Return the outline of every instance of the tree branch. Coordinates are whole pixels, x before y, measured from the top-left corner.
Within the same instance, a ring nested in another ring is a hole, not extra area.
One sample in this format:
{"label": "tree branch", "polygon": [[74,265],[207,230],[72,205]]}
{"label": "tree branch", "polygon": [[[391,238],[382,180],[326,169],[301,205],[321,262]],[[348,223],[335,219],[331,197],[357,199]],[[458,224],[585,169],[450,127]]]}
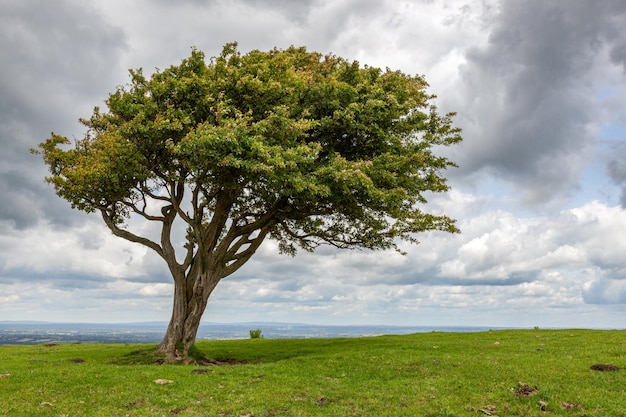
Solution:
{"label": "tree branch", "polygon": [[162,208],[161,210],[164,216],[163,224],[161,232],[161,245],[164,258],[170,267],[170,268],[175,264],[180,267],[181,265],[177,263],[176,257],[175,250],[171,242],[171,232],[174,221],[176,217],[176,212],[171,205]]}
{"label": "tree branch", "polygon": [[160,245],[155,242],[151,240],[137,235],[133,233],[126,230],[122,229],[118,226],[114,220],[114,213],[107,213],[107,210],[101,209],[102,218],[107,226],[111,231],[114,235],[120,237],[129,241],[141,244],[149,248],[154,250],[160,256],[165,259],[164,252]]}
{"label": "tree branch", "polygon": [[226,259],[221,274],[221,278],[225,278],[233,273],[243,266],[254,254],[260,246],[269,232],[272,224],[268,224],[260,230],[258,235],[253,240],[248,240],[249,236],[241,236],[242,243],[237,242],[235,245],[239,249],[244,243],[249,245],[246,249]]}
{"label": "tree branch", "polygon": [[366,241],[361,238],[351,238],[350,233],[342,233],[335,231],[330,231],[322,229],[315,230],[315,232],[304,233],[299,233],[291,228],[284,222],[280,222],[280,229],[288,235],[291,239],[299,241],[307,247],[311,249],[314,249],[324,244],[335,247],[339,249],[346,249],[358,246],[362,246],[366,245]]}
{"label": "tree branch", "polygon": [[205,245],[204,249],[211,253],[216,246],[217,246],[225,226],[229,218],[231,210],[235,200],[228,190],[222,190],[216,197],[215,207],[213,211],[213,216],[203,232],[203,241]]}
{"label": "tree branch", "polygon": [[155,221],[163,221],[165,217],[161,216],[157,216],[149,214],[146,212],[146,208],[147,204],[144,198],[144,207],[140,210],[135,203],[133,203],[125,201],[121,201],[121,203],[128,207],[134,212],[139,215],[143,216],[146,220]]}

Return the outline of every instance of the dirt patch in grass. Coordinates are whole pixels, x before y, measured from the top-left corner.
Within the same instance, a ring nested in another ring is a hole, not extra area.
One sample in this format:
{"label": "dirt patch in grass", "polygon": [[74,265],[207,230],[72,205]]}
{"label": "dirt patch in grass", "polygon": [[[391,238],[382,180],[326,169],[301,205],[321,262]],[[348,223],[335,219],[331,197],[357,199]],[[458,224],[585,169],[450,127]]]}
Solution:
{"label": "dirt patch in grass", "polygon": [[527,397],[531,396],[535,394],[539,391],[537,387],[522,382],[518,382],[518,387],[512,388],[511,387],[511,391],[515,393],[518,396],[523,397]]}
{"label": "dirt patch in grass", "polygon": [[203,366],[219,366],[238,365],[242,365],[248,362],[238,360],[233,358],[221,358],[219,359],[205,358],[203,359],[197,360],[197,364]]}
{"label": "dirt patch in grass", "polygon": [[[111,362],[111,364],[118,365],[162,365],[166,363],[165,354],[151,347],[152,348],[134,350],[123,356]],[[210,358],[198,355],[196,356],[198,357],[172,362],[172,364],[176,364],[202,366],[218,366],[241,365],[246,364],[247,362],[232,358]]]}
{"label": "dirt patch in grass", "polygon": [[612,364],[595,364],[590,367],[592,370],[601,371],[617,371],[624,368],[622,368],[618,367]]}
{"label": "dirt patch in grass", "polygon": [[334,402],[334,400],[324,397],[320,397],[315,400],[316,405],[319,407],[324,407]]}
{"label": "dirt patch in grass", "polygon": [[585,408],[585,405],[581,403],[576,404],[572,403],[565,402],[561,402],[561,408],[565,410],[567,409],[580,408]]}
{"label": "dirt patch in grass", "polygon": [[146,402],[146,400],[142,398],[135,401],[131,402],[127,404],[127,408],[138,407],[144,405]]}

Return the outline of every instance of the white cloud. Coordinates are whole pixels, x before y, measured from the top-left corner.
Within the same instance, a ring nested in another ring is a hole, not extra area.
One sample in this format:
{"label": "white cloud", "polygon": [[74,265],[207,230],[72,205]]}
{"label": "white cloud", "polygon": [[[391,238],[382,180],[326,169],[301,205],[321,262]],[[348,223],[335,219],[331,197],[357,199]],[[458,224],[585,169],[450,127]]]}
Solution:
{"label": "white cloud", "polygon": [[19,296],[15,294],[12,294],[8,296],[1,296],[0,299],[0,303],[14,303],[19,301],[20,299],[20,297]]}
{"label": "white cloud", "polygon": [[0,263],[6,271],[22,270],[40,276],[48,274],[58,276],[65,274],[116,278],[143,275],[145,266],[142,262],[147,250],[141,246],[116,238],[102,225],[93,221],[88,221],[79,227],[66,230],[53,229],[47,222],[42,222],[38,227],[4,236],[0,240],[0,247],[11,250],[0,253]]}

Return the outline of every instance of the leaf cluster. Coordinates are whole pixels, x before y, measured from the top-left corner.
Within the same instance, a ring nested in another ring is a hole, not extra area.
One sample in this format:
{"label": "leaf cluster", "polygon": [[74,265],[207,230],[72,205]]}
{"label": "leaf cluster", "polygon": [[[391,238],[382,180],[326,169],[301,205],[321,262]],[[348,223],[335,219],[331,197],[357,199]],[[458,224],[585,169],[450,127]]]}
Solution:
{"label": "leaf cluster", "polygon": [[[253,229],[278,240],[282,251],[293,254],[298,246],[309,251],[324,243],[343,248],[360,247],[374,249],[394,247],[398,239],[413,241],[415,232],[430,230],[457,231],[452,218],[423,212],[426,192],[445,192],[448,188],[442,171],[455,164],[433,152],[433,147],[460,142],[460,130],[452,126],[451,115],[440,115],[426,91],[427,85],[422,77],[366,66],[332,55],[324,55],[297,47],[240,53],[236,44],[227,44],[220,55],[206,62],[204,54],[196,49],[179,64],[145,77],[142,70],[130,70],[130,84],[118,88],[106,101],[106,113],[96,108],[91,118],[80,120],[88,129],[84,137],[67,150],[68,139],[54,134],[39,147],[52,175],[46,179],[75,208],[89,212],[100,210],[111,223],[121,224],[133,213],[161,222],[176,214],[188,224],[191,246],[208,239],[217,242],[235,227],[245,239],[241,245],[250,244]],[[187,196],[187,209],[183,209],[183,196]]]}

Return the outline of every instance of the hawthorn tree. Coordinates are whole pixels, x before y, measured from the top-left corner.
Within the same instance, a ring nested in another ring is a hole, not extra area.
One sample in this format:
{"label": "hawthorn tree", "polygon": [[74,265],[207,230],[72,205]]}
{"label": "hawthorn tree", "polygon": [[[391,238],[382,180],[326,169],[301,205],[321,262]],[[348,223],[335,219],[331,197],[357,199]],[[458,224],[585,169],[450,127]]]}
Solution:
{"label": "hawthorn tree", "polygon": [[[266,239],[275,239],[281,252],[294,255],[298,247],[310,252],[323,243],[340,248],[391,249],[401,241],[416,242],[415,233],[430,230],[458,232],[451,217],[424,212],[425,193],[449,190],[441,171],[455,164],[432,149],[461,141],[459,129],[452,126],[451,114],[439,115],[422,77],[366,66],[332,55],[324,55],[294,47],[241,54],[234,43],[226,45],[220,55],[206,63],[204,53],[194,49],[180,64],[146,77],[141,70],[130,70],[130,82],[108,96],[106,113],[96,107],[90,119],[80,119],[87,129],[85,136],[74,143],[54,133],[34,151],[41,154],[51,173],[46,179],[72,207],[87,212],[99,212],[112,234],[152,249],[166,262],[174,282],[173,313],[160,348],[170,360],[188,357],[210,294],[221,280],[239,270]],[[160,238],[133,233],[128,222],[136,217],[159,227]],[[175,230],[183,225],[186,237],[177,240]]]}

